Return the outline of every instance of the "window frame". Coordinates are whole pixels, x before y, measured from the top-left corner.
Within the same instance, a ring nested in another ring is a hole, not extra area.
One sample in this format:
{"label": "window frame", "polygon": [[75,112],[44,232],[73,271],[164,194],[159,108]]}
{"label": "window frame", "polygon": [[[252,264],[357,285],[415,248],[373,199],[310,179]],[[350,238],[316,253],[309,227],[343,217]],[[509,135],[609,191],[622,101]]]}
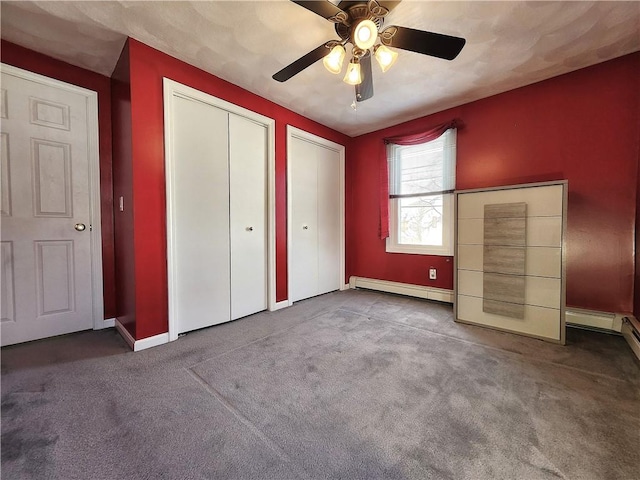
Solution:
{"label": "window frame", "polygon": [[389,236],[386,240],[386,252],[391,253],[398,253],[417,254],[439,256],[453,256],[454,246],[454,223],[455,200],[454,193],[443,193],[443,246],[431,245],[426,245],[404,244],[398,242],[399,236],[399,208],[400,198],[389,198]]}
{"label": "window frame", "polygon": [[[443,238],[443,245],[427,245],[405,244],[399,242],[400,235],[399,228],[400,202],[403,197],[391,197],[388,199],[389,203],[389,235],[386,239],[386,243],[385,248],[387,253],[397,253],[427,255],[438,256],[454,256],[455,204],[455,194],[453,189],[449,192],[438,193],[443,196],[443,222],[442,226]],[[443,168],[452,168],[455,176],[456,159],[454,154],[453,159],[453,165]],[[457,135],[454,128],[454,149],[457,145]],[[437,193],[426,193],[424,197],[439,194]],[[398,181],[390,175],[389,182]]]}

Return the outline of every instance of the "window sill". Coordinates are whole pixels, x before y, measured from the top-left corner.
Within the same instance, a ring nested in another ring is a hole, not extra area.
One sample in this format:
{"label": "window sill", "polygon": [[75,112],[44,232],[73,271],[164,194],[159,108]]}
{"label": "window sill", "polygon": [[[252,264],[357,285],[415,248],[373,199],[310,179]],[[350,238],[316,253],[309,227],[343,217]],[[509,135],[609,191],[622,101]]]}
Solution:
{"label": "window sill", "polygon": [[412,245],[391,245],[387,241],[386,250],[387,253],[397,253],[418,255],[441,256],[446,256],[450,257],[454,255],[451,249],[444,247],[435,247]]}

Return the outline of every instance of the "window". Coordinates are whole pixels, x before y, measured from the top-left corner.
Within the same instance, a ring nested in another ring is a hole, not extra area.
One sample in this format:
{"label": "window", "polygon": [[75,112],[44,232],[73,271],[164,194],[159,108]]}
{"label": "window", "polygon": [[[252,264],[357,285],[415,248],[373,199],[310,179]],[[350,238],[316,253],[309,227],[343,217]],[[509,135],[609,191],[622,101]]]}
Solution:
{"label": "window", "polygon": [[437,139],[417,145],[407,145],[387,144],[387,155],[389,166],[390,235],[387,241],[386,252],[443,255],[453,255],[453,191],[455,183],[456,129],[452,128],[447,130]]}

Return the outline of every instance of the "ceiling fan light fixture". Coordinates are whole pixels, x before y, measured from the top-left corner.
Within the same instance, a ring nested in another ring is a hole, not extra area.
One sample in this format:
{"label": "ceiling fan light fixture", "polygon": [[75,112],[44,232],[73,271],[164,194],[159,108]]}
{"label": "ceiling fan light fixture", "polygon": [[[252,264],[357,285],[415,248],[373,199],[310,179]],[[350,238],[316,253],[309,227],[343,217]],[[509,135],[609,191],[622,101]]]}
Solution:
{"label": "ceiling fan light fixture", "polygon": [[383,45],[379,45],[375,47],[374,52],[375,57],[383,73],[387,71],[395,62],[398,56],[398,53],[394,51]]}
{"label": "ceiling fan light fixture", "polygon": [[330,72],[334,74],[339,74],[341,71],[343,63],[346,53],[344,48],[342,45],[338,44],[331,49],[330,53],[326,55],[323,59],[323,63],[326,69]]}
{"label": "ceiling fan light fixture", "polygon": [[353,32],[353,40],[358,48],[366,50],[372,47],[376,41],[378,33],[377,28],[374,22],[368,19],[364,19],[357,24]]}
{"label": "ceiling fan light fixture", "polygon": [[343,81],[348,84],[353,85],[358,85],[362,83],[361,67],[358,58],[353,58],[348,65],[346,73]]}

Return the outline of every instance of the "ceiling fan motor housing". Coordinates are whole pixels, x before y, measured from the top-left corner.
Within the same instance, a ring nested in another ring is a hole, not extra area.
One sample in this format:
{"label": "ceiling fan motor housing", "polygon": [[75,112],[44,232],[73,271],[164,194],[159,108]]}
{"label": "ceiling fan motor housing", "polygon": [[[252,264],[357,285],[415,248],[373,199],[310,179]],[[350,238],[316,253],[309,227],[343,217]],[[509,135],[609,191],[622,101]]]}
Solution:
{"label": "ceiling fan motor housing", "polygon": [[346,11],[349,17],[348,21],[344,23],[336,23],[335,28],[336,32],[343,41],[348,41],[355,45],[353,34],[354,31],[359,22],[366,19],[371,20],[376,26],[379,33],[385,18],[383,18],[374,16],[365,2],[349,7]]}

